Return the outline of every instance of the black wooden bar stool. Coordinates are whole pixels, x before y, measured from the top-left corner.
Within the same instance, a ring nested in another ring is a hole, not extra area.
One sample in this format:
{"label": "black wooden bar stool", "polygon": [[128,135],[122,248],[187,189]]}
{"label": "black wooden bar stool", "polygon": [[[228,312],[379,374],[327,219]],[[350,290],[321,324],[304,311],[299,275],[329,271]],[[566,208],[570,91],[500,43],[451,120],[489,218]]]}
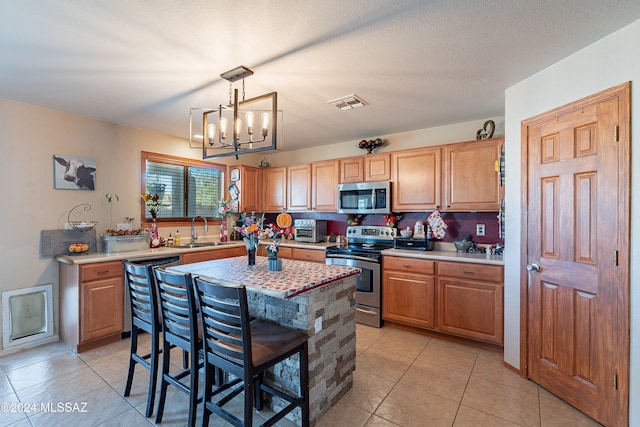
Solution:
{"label": "black wooden bar stool", "polygon": [[[191,275],[171,273],[155,266],[154,270],[161,308],[163,333],[163,360],[161,390],[156,423],[162,422],[168,384],[172,385],[189,396],[188,423],[190,427],[195,426],[197,404],[202,399],[198,399],[198,371],[203,365],[199,360],[199,353],[202,347],[201,333],[198,325],[196,305],[193,290]],[[189,367],[175,374],[170,374],[170,348],[173,344],[189,353],[190,360]],[[189,376],[189,385],[181,380]]]}
{"label": "black wooden bar stool", "polygon": [[[262,409],[263,391],[286,401],[288,405],[268,419],[262,426],[272,425],[297,407],[301,408],[302,426],[309,426],[308,348],[307,348],[308,336],[305,332],[260,319],[251,320],[249,316],[246,290],[244,286],[234,287],[208,281],[195,277],[194,284],[202,325],[205,360],[205,380],[203,426],[207,426],[212,412],[236,426],[252,426],[254,402],[257,409]],[[275,389],[263,382],[263,375],[267,369],[297,353],[299,360],[299,378],[300,386],[299,397]],[[244,392],[244,417],[242,421],[222,407],[241,392]],[[220,369],[237,377],[225,383],[216,384],[217,374]],[[230,393],[221,394],[229,389]]]}
{"label": "black wooden bar stool", "polygon": [[[136,363],[149,370],[149,381],[146,412],[146,417],[150,417],[153,412],[160,349],[159,344],[159,334],[161,329],[156,294],[154,288],[152,267],[124,262],[125,278],[128,288],[131,312],[131,333],[129,365],[127,379],[124,393],[125,397],[130,395]],[[151,349],[149,354],[138,354],[138,339],[141,331],[149,332],[151,339]]]}

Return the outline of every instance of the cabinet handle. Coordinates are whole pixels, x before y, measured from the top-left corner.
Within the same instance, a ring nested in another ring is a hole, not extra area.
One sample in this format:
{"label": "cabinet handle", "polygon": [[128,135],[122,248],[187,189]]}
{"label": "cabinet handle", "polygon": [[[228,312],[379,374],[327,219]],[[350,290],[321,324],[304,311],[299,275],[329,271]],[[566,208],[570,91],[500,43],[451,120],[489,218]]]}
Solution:
{"label": "cabinet handle", "polygon": [[104,271],[97,271],[96,274],[99,275],[104,275],[108,273],[110,271],[106,270],[102,270]]}
{"label": "cabinet handle", "polygon": [[409,269],[413,267],[410,265],[403,264],[403,267]]}
{"label": "cabinet handle", "polygon": [[473,275],[475,273],[468,271],[463,271],[463,274],[469,275]]}

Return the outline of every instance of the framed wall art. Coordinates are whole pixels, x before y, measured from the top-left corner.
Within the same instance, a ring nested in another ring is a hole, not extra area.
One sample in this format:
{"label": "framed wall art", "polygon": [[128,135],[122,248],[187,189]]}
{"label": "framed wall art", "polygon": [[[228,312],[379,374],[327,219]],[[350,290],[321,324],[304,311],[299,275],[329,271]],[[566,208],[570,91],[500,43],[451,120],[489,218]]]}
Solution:
{"label": "framed wall art", "polygon": [[78,157],[53,154],[54,176],[54,189],[95,190],[96,170],[96,159],[90,158],[82,158]]}

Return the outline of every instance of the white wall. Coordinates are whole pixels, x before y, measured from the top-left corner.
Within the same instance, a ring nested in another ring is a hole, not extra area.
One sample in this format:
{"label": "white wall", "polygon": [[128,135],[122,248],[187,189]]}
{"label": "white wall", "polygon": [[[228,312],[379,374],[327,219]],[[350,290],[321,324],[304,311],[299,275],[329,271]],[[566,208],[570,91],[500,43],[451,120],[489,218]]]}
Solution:
{"label": "white wall", "polygon": [[[525,119],[627,81],[632,81],[632,92],[640,77],[640,24],[639,20],[510,88],[505,92],[505,126],[506,148],[506,183],[505,298],[505,362],[519,368],[520,326],[519,322],[520,284],[521,276],[519,254],[521,244],[520,239],[520,169],[520,123]],[[640,425],[640,328],[633,327],[640,321],[640,294],[636,289],[640,284],[640,270],[633,260],[637,260],[639,255],[637,246],[632,243],[630,257],[631,261],[631,380],[630,425]],[[640,235],[640,197],[631,197],[631,242],[639,241]],[[632,141],[640,141],[640,97],[632,93]],[[640,165],[640,150],[632,149],[632,168],[631,189],[640,188],[640,170],[635,166]]]}

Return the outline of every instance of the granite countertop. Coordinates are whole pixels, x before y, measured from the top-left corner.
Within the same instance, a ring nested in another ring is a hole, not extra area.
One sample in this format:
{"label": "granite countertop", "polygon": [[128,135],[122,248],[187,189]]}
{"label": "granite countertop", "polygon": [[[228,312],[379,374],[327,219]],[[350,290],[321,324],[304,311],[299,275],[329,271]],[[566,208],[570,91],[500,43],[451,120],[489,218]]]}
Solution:
{"label": "granite countertop", "polygon": [[[84,264],[97,262],[131,260],[140,260],[158,258],[173,256],[178,256],[183,253],[210,250],[221,250],[225,248],[244,246],[244,241],[230,241],[217,245],[191,248],[187,247],[163,247],[138,251],[132,251],[112,253],[98,252],[91,252],[83,254],[73,255],[58,255],[53,258],[59,262],[69,264]],[[280,246],[287,247],[292,247],[319,250],[324,250],[328,247],[336,245],[336,243],[323,242],[313,243],[298,242],[294,240],[283,240]],[[270,239],[260,240],[260,244],[270,244],[272,240]]]}
{"label": "granite countertop", "polygon": [[503,255],[488,255],[481,253],[475,253],[459,252],[448,250],[442,250],[424,251],[400,249],[388,249],[383,251],[382,250],[382,255],[393,256],[399,256],[411,258],[427,259],[431,260],[444,261],[463,262],[490,265],[504,266]]}
{"label": "granite countertop", "polygon": [[253,291],[284,299],[293,297],[302,293],[360,273],[360,268],[335,266],[311,262],[282,259],[282,271],[268,271],[268,257],[256,256],[256,266],[251,267],[247,266],[247,258],[242,256],[169,267],[169,271],[184,273],[190,273],[195,276],[208,277],[223,282],[235,285],[245,285],[249,291]]}

